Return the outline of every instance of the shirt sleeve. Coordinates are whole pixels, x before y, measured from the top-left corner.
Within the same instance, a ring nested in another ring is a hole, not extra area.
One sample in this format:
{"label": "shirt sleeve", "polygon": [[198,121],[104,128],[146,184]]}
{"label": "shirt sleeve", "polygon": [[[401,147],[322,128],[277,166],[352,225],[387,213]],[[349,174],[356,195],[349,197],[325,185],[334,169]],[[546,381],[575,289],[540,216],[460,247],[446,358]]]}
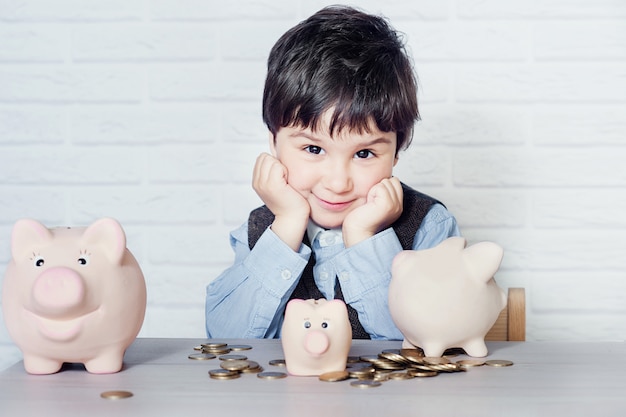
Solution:
{"label": "shirt sleeve", "polygon": [[299,252],[293,252],[269,227],[261,236],[251,251],[248,247],[248,236],[247,223],[230,234],[231,246],[236,254],[234,263],[207,286],[205,309],[206,335],[210,338],[273,338],[279,335],[282,322],[282,312],[291,293],[308,261],[311,251],[307,245],[301,245]]}
{"label": "shirt sleeve", "polygon": [[[396,254],[403,250],[397,236],[391,227],[368,239],[343,251],[333,259],[345,301],[357,310],[361,323],[372,339],[402,340],[403,336],[394,323],[389,312],[388,301],[388,288],[391,278],[391,264]],[[429,210],[415,236],[413,250],[427,249],[434,246],[451,236],[459,236],[460,232],[455,218],[440,204],[436,204]]]}

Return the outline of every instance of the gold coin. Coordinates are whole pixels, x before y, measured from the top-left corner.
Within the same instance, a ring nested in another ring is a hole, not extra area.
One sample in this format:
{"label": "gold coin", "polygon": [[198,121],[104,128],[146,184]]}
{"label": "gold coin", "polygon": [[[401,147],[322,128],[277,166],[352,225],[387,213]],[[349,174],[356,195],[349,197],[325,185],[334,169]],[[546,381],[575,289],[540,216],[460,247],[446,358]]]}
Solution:
{"label": "gold coin", "polygon": [[257,374],[257,377],[263,379],[271,379],[271,380],[275,379],[279,379],[287,377],[287,374],[283,372],[279,372],[267,371],[265,372],[261,372]]}
{"label": "gold coin", "polygon": [[377,387],[382,385],[380,381],[370,380],[358,380],[356,381],[352,381],[350,384],[351,386],[359,388],[368,388]]}
{"label": "gold coin", "polygon": [[406,364],[410,362],[408,359],[398,353],[388,351],[386,352],[382,352],[379,356],[388,360],[398,363],[402,364]]}
{"label": "gold coin", "polygon": [[253,361],[247,361],[249,365],[249,367],[242,370],[240,371],[243,373],[258,373],[263,371],[263,368],[257,362]]}
{"label": "gold coin", "polygon": [[448,358],[442,357],[424,357],[423,360],[426,364],[435,365],[445,364],[449,364],[451,362]]}
{"label": "gold coin", "polygon": [[460,360],[455,363],[465,368],[473,367],[482,366],[485,364],[485,360],[473,359],[463,359],[465,360]]}
{"label": "gold coin", "polygon": [[370,366],[366,366],[364,367],[356,368],[352,368],[348,369],[349,375],[350,377],[357,378],[364,378],[372,375],[375,371],[374,367]]}
{"label": "gold coin", "polygon": [[227,370],[236,371],[243,371],[243,370],[248,368],[249,366],[249,362],[245,360],[226,360],[228,361],[223,361],[220,363],[220,367]]}
{"label": "gold coin", "polygon": [[206,360],[215,359],[216,357],[216,355],[207,353],[196,353],[188,355],[188,358],[194,360]]}
{"label": "gold coin", "polygon": [[433,377],[438,375],[438,372],[433,370],[410,369],[409,369],[407,372],[415,377]]}
{"label": "gold coin", "polygon": [[389,374],[391,373],[384,372],[382,373],[377,371],[373,374],[373,378],[371,378],[375,381],[383,382],[389,380]]}
{"label": "gold coin", "polygon": [[209,371],[209,374],[211,378],[216,379],[234,379],[239,377],[240,376],[239,372],[224,369],[220,368],[221,369],[214,369]]}
{"label": "gold coin", "polygon": [[286,366],[286,364],[285,359],[276,359],[268,361],[270,362],[268,363],[273,366]]}
{"label": "gold coin", "polygon": [[509,360],[497,360],[493,359],[495,360],[489,360],[485,361],[485,364],[489,366],[498,367],[503,367],[512,366],[513,362]]}
{"label": "gold coin", "polygon": [[129,398],[133,396],[133,393],[129,391],[117,390],[113,390],[115,391],[106,391],[101,393],[100,396],[103,398],[113,400]]}
{"label": "gold coin", "polygon": [[209,353],[213,354],[218,355],[228,354],[231,350],[231,349],[226,347],[222,348],[204,348],[203,346],[202,352],[205,353]]}
{"label": "gold coin", "polygon": [[248,350],[252,349],[252,346],[248,345],[228,345],[229,348],[233,351],[241,351]]}
{"label": "gold coin", "polygon": [[414,378],[414,375],[411,374],[407,372],[393,372],[389,374],[388,375],[389,379],[392,380],[405,380]]}
{"label": "gold coin", "polygon": [[373,362],[379,360],[379,356],[377,355],[363,355],[359,357],[360,360],[364,362]]}
{"label": "gold coin", "polygon": [[233,354],[227,354],[225,355],[219,356],[219,359],[223,361],[243,361],[247,360],[247,356],[243,355]]}
{"label": "gold coin", "polygon": [[323,373],[319,375],[319,380],[327,382],[335,382],[344,380],[349,378],[349,372],[345,370],[341,371],[332,371]]}
{"label": "gold coin", "polygon": [[202,343],[201,346],[206,349],[214,349],[223,348],[227,346],[227,343],[217,342],[205,342],[207,343]]}
{"label": "gold coin", "polygon": [[423,361],[424,355],[422,350],[420,349],[401,349],[400,354],[409,361],[415,363],[423,363]]}

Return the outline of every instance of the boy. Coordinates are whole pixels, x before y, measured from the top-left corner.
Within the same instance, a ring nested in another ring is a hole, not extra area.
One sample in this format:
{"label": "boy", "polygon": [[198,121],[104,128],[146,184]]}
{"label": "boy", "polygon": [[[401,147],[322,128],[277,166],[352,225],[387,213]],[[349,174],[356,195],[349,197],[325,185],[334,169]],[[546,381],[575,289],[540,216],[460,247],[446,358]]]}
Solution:
{"label": "boy", "polygon": [[208,286],[206,301],[206,329],[208,337],[259,338],[279,338],[286,303],[293,298],[341,298],[347,303],[354,338],[403,339],[390,317],[387,301],[392,258],[403,249],[425,249],[459,233],[455,218],[437,201],[402,184],[392,174],[400,150],[405,149],[411,141],[414,123],[419,119],[416,82],[411,63],[397,34],[384,19],[345,7],[328,7],[284,33],[270,52],[263,102],[263,119],[269,129],[270,154],[260,154],[253,171],[253,187],[265,205],[251,212],[248,222],[231,233],[231,244],[235,253],[235,262]]}

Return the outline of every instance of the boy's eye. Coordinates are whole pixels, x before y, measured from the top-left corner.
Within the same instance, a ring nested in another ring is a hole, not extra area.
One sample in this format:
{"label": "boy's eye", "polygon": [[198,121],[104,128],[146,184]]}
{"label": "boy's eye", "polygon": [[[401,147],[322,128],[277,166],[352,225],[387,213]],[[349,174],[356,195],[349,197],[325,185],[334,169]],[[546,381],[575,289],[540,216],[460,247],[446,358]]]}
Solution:
{"label": "boy's eye", "polygon": [[355,156],[356,158],[365,159],[370,157],[374,155],[373,154],[370,150],[365,149],[357,152],[356,152]]}
{"label": "boy's eye", "polygon": [[318,146],[312,145],[310,145],[305,148],[309,153],[315,154],[319,154],[322,152],[322,148]]}

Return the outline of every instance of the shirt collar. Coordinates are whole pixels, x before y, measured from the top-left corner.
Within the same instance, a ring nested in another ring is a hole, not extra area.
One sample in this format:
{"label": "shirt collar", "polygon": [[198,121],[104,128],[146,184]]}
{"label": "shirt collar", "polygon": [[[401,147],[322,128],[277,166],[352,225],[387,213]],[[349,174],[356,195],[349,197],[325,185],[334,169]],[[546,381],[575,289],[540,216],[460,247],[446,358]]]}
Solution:
{"label": "shirt collar", "polygon": [[309,220],[307,227],[307,234],[312,245],[316,239],[319,239],[319,243],[321,247],[331,246],[332,245],[343,241],[341,228],[326,229],[318,225],[311,220]]}

